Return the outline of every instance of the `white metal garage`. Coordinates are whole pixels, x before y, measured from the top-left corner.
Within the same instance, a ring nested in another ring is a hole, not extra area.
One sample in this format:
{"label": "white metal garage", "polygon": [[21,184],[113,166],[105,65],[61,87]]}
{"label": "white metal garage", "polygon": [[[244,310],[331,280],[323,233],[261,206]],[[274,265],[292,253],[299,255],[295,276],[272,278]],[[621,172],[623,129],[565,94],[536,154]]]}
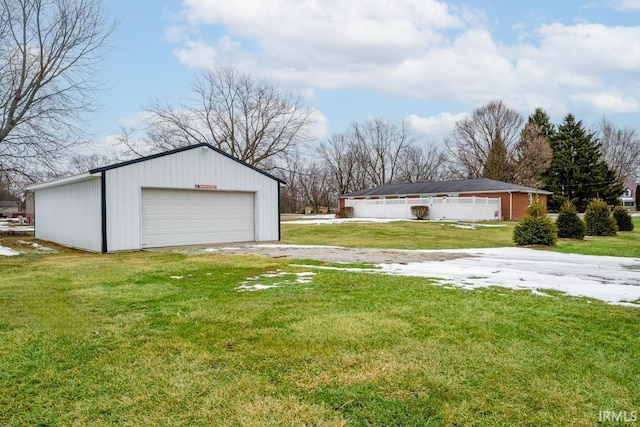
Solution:
{"label": "white metal garage", "polygon": [[211,243],[241,242],[254,240],[254,193],[242,192],[205,192],[192,190],[142,189],[142,247],[156,247]]}
{"label": "white metal garage", "polygon": [[65,245],[96,252],[107,252],[169,246],[250,241],[271,241],[280,239],[279,205],[281,180],[241,161],[208,144],[199,144],[130,161],[95,169],[86,173],[28,187],[35,194],[36,237]]}

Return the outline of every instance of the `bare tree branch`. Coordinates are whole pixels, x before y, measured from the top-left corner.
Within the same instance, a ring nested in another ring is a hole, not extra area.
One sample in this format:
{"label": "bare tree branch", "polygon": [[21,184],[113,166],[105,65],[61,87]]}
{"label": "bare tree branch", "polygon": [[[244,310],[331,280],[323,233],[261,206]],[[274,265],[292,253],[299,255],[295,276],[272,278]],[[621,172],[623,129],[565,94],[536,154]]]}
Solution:
{"label": "bare tree branch", "polygon": [[495,142],[500,140],[506,149],[506,160],[510,162],[513,158],[513,152],[519,138],[523,123],[523,117],[515,110],[510,108],[501,100],[496,100],[476,109],[471,117],[458,121],[450,137],[445,140],[449,157],[452,162],[452,167],[460,177],[472,176],[479,177],[483,175],[483,171]]}
{"label": "bare tree branch", "polygon": [[175,108],[166,102],[154,101],[146,109],[152,116],[148,132],[149,143],[154,151],[164,150],[203,142],[207,142],[252,165],[274,165],[273,159],[281,158],[289,151],[309,141],[311,137],[309,128],[312,123],[312,111],[305,107],[300,96],[282,92],[271,82],[257,79],[232,67],[228,66],[204,73],[193,83],[191,99]]}
{"label": "bare tree branch", "polygon": [[98,0],[0,0],[0,170],[31,176],[39,168],[53,170],[69,148],[83,142],[85,134],[81,116],[94,108],[92,93],[98,84],[96,67],[101,59],[108,38],[116,26],[109,22]]}
{"label": "bare tree branch", "polygon": [[618,175],[622,181],[632,181],[640,177],[640,138],[635,129],[624,128],[620,129],[603,117],[598,124],[596,134],[601,146],[603,158]]}

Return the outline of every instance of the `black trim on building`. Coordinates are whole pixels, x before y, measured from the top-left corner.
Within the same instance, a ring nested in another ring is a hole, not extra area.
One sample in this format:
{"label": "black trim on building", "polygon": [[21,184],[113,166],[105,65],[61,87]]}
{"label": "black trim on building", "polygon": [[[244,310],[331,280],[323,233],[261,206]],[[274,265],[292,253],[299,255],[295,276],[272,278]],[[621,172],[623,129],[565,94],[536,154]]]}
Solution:
{"label": "black trim on building", "polygon": [[107,234],[107,209],[106,186],[106,170],[102,170],[101,173],[101,222],[102,242],[101,253],[108,253]]}
{"label": "black trim on building", "polygon": [[282,240],[281,239],[281,196],[280,181],[275,184],[279,187],[277,192],[278,196],[277,209],[278,232],[278,241]]}
{"label": "black trim on building", "polygon": [[127,161],[90,170],[89,173],[92,174],[109,170],[161,157],[185,151],[202,147],[208,148],[226,157],[243,165],[279,182],[279,183],[286,184],[283,180],[276,177],[227,153],[207,143],[201,143],[199,144],[191,145],[160,153]]}

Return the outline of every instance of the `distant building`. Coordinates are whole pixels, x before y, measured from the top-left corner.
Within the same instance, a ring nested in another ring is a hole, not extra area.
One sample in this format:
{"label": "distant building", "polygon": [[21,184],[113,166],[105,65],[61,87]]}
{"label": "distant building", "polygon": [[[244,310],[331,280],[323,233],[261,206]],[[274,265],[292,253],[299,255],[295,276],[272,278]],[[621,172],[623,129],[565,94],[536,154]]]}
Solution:
{"label": "distant building", "polygon": [[18,214],[20,211],[20,206],[18,201],[0,201],[0,217],[11,217],[15,214]]}
{"label": "distant building", "polygon": [[621,197],[623,207],[632,210],[636,210],[636,192],[638,187],[640,183],[634,182],[624,182],[625,191]]}
{"label": "distant building", "polygon": [[547,191],[484,178],[414,183],[388,184],[373,188],[365,189],[340,196],[339,208],[354,207],[354,217],[412,218],[410,207],[414,205],[429,205],[429,219],[477,220],[518,220],[526,216],[526,208],[532,201],[538,200],[546,207],[547,197],[553,194]]}

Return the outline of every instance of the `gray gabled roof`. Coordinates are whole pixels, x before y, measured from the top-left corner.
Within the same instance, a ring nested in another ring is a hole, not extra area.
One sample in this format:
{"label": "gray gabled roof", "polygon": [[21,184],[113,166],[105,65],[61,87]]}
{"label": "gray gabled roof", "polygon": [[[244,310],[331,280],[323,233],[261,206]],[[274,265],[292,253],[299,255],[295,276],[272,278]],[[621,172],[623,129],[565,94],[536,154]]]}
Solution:
{"label": "gray gabled roof", "polygon": [[488,193],[493,192],[497,193],[506,192],[519,192],[552,195],[554,193],[529,187],[512,184],[490,179],[483,178],[481,179],[469,179],[446,181],[436,181],[417,183],[409,183],[387,184],[377,187],[358,191],[342,195],[346,197],[380,196],[401,195],[424,195],[457,194]]}

